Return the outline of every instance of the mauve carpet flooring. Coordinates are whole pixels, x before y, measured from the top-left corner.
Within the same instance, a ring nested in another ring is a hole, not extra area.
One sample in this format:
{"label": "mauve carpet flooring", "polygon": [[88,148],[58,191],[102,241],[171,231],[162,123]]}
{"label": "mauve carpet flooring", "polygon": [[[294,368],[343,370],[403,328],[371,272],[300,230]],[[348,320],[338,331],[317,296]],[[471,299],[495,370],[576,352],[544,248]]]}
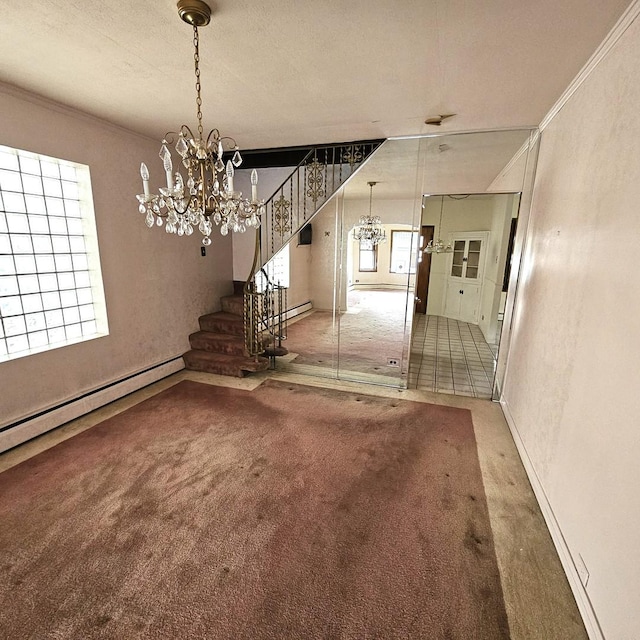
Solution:
{"label": "mauve carpet flooring", "polygon": [[0,479],[0,637],[10,639],[274,639],[360,639],[499,640],[509,635],[470,413],[464,410],[267,381],[252,393],[185,381],[1,474]]}

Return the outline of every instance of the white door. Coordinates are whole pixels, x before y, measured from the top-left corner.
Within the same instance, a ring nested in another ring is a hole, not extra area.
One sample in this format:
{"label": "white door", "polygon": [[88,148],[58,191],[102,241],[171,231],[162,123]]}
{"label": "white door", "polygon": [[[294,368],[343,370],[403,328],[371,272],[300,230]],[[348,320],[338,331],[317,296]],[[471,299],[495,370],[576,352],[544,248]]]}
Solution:
{"label": "white door", "polygon": [[485,248],[487,244],[488,232],[457,233],[452,237],[453,250],[450,262],[448,279],[445,297],[445,316],[469,323],[477,324],[482,285],[482,276]]}

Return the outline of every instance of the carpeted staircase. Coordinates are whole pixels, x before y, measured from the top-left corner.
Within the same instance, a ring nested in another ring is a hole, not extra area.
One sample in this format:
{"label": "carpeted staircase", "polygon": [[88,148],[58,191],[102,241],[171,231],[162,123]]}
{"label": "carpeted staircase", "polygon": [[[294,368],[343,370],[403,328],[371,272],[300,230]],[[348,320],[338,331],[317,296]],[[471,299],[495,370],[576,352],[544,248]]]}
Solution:
{"label": "carpeted staircase", "polygon": [[199,318],[200,331],[191,334],[189,338],[192,349],[183,356],[186,369],[231,376],[242,377],[251,372],[266,370],[269,365],[269,359],[262,357],[253,358],[247,355],[244,339],[243,304],[242,288],[244,283],[234,281],[234,294],[221,298],[222,311],[204,315]]}

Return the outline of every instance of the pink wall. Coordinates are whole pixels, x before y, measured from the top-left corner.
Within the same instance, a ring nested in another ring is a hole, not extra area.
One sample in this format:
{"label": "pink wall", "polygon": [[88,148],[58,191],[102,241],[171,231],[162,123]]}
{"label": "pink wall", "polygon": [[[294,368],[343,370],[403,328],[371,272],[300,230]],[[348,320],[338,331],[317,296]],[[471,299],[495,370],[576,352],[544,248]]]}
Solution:
{"label": "pink wall", "polygon": [[112,382],[181,355],[188,350],[188,334],[196,330],[199,315],[219,308],[219,297],[231,292],[232,264],[231,238],[214,235],[206,257],[201,257],[199,233],[187,239],[168,235],[160,228],[149,230],[137,208],[135,194],[140,192],[139,166],[143,159],[150,167],[152,191],[159,186],[164,174],[158,155],[159,143],[6,86],[0,85],[0,143],[10,146],[86,164],[90,167],[100,254],[110,332],[109,336],[1,363],[0,426],[8,424]]}

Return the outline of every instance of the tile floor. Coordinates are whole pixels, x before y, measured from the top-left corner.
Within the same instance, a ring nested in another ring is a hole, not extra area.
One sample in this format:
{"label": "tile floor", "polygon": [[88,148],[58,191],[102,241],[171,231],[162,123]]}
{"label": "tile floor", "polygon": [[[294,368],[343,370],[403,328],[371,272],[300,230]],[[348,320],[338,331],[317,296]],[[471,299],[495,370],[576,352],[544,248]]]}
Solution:
{"label": "tile floor", "polygon": [[497,346],[487,344],[479,326],[439,316],[429,315],[419,315],[413,336],[408,383],[410,388],[421,390],[488,399],[491,398],[497,351]]}

